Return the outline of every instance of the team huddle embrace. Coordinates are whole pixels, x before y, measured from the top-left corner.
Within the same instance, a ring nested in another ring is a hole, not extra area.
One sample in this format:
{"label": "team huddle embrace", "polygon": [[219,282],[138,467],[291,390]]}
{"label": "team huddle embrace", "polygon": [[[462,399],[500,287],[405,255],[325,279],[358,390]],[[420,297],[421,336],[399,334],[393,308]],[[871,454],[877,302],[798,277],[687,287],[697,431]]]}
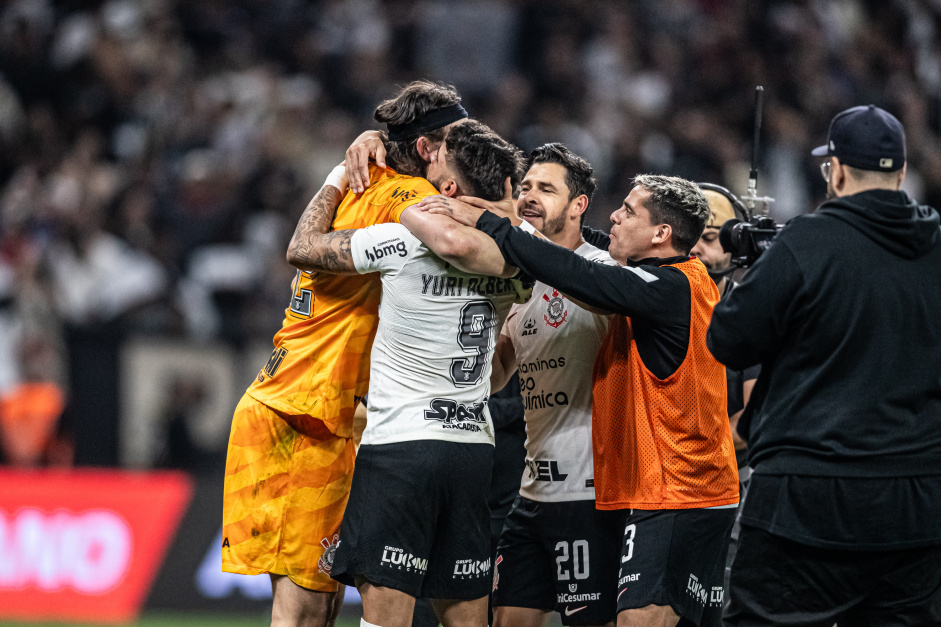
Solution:
{"label": "team huddle embrace", "polygon": [[[539,147],[529,158],[465,113],[453,88],[419,81],[376,109],[389,130],[360,140],[361,152],[378,153],[385,167],[370,162],[349,190],[353,158],[334,172],[301,217],[287,256],[298,271],[273,354],[235,410],[226,470],[223,569],[232,572],[273,576],[276,620],[288,596],[318,600],[325,625],[335,610],[337,581],[360,588],[366,625],[410,625],[414,599],[428,599],[444,625],[486,625],[491,592],[495,625],[540,624],[549,611],[559,611],[565,624],[611,625],[619,611],[665,610],[699,623],[704,614],[720,612],[728,538],[738,500],[738,476],[726,409],[725,370],[705,348],[705,331],[719,292],[701,262],[688,256],[709,217],[709,205],[694,183],[671,177],[641,176],[614,215],[611,237],[581,226],[595,186],[590,164],[558,143]],[[495,436],[486,401],[518,371],[526,395],[527,463],[517,497],[493,552],[488,502]],[[357,454],[353,442],[353,413],[367,395],[367,420]]]}
{"label": "team huddle embrace", "polygon": [[[689,256],[717,209],[696,184],[676,177],[639,174],[611,218],[610,235],[581,224],[595,189],[591,165],[559,143],[540,146],[525,159],[518,149],[466,114],[454,88],[419,80],[380,105],[374,116],[387,130],[362,134],[304,211],[289,246],[288,260],[297,270],[282,328],[274,337],[274,353],[235,409],[225,477],[223,570],[271,576],[274,593],[272,624],[332,625],[345,584],[357,587],[363,599],[363,625],[411,626],[416,599],[426,599],[444,626],[487,626],[490,600],[493,625],[539,627],[554,610],[565,625],[719,625],[725,599],[725,566],[739,498],[739,473],[729,416],[729,374],[707,345],[707,332],[723,285],[697,256]],[[487,400],[518,375],[526,421],[526,461],[515,501],[499,532],[492,531],[488,497],[494,465],[495,431]],[[354,442],[354,412],[365,405],[367,422],[358,447]]]}

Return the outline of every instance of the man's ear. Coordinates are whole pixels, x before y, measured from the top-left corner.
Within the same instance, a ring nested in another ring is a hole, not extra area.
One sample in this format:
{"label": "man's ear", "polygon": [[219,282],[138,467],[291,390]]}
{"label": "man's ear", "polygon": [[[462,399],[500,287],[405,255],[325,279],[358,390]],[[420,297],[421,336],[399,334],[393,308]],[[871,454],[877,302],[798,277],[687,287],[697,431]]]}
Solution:
{"label": "man's ear", "polygon": [[586,211],[589,204],[588,196],[583,194],[575,198],[571,203],[570,217],[580,220],[582,214]]}
{"label": "man's ear", "polygon": [[433,142],[424,136],[420,136],[416,141],[416,148],[421,158],[426,162],[431,163],[439,150],[441,143],[439,142]]}
{"label": "man's ear", "polygon": [[900,175],[898,183],[898,187],[901,188],[901,186],[904,182],[906,178],[907,174],[907,164],[908,163],[904,164],[902,169]]}
{"label": "man's ear", "polygon": [[460,191],[457,182],[453,179],[448,179],[442,183],[439,190],[442,195],[449,197],[456,197],[460,195]]}
{"label": "man's ear", "polygon": [[847,182],[848,173],[843,164],[842,165],[837,157],[831,157],[830,185],[835,192],[842,192]]}
{"label": "man's ear", "polygon": [[658,225],[651,242],[654,245],[670,242],[672,235],[672,227],[666,223]]}

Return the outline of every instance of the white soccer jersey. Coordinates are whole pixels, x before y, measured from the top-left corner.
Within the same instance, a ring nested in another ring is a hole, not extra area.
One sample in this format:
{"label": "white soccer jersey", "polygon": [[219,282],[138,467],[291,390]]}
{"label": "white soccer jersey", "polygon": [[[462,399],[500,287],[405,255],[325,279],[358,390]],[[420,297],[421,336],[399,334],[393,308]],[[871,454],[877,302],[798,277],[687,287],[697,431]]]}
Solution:
{"label": "white soccer jersey", "polygon": [[362,439],[363,446],[425,439],[494,444],[493,429],[487,405],[492,355],[500,329],[513,303],[522,300],[523,288],[518,281],[467,274],[441,260],[400,224],[389,223],[358,230],[351,239],[353,261],[359,273],[380,272],[383,290],[378,329],[372,350],[366,426]]}
{"label": "white soccer jersey", "polygon": [[[527,453],[520,491],[521,496],[535,501],[552,502],[594,499],[591,417],[592,411],[592,372],[596,354],[607,331],[608,317],[592,313],[572,303],[556,290],[538,281],[528,303],[514,306],[503,332],[512,341],[517,361],[524,404],[527,438],[525,446]],[[608,253],[585,242],[574,252],[592,261],[615,264]]]}

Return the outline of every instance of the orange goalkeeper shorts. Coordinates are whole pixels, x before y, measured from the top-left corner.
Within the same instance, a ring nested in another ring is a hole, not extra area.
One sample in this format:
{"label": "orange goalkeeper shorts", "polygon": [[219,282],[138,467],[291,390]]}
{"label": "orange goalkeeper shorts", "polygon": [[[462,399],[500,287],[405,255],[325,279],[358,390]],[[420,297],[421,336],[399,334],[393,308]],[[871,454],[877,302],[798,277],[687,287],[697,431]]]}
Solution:
{"label": "orange goalkeeper shorts", "polygon": [[234,412],[227,454],[223,507],[223,571],[251,575],[267,573],[287,576],[298,585],[311,590],[330,592],[336,591],[338,584],[329,577],[341,522],[350,492],[355,456],[353,439],[336,437],[326,427],[312,435],[303,435],[290,426],[291,416],[276,411],[245,394]]}

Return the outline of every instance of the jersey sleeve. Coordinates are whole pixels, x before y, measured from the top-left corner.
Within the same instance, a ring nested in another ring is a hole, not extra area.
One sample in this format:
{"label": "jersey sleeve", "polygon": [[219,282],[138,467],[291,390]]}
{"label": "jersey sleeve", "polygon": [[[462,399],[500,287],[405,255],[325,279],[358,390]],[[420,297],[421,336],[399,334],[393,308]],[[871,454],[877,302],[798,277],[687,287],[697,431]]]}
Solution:
{"label": "jersey sleeve", "polygon": [[405,209],[418,203],[423,199],[440,193],[432,184],[423,178],[414,177],[404,180],[400,187],[391,193],[386,208],[388,215],[388,222],[400,222],[401,215]]}
{"label": "jersey sleeve", "polygon": [[688,279],[680,270],[667,266],[610,266],[584,258],[572,251],[535,237],[511,225],[510,220],[485,211],[477,223],[477,228],[493,237],[507,261],[529,276],[590,305],[624,316],[656,321],[659,326],[688,324],[689,308],[679,303],[690,303],[690,289]]}
{"label": "jersey sleeve", "polygon": [[355,231],[351,238],[351,252],[356,270],[361,274],[376,272],[384,273],[400,269],[415,250],[418,242],[403,225],[392,223],[387,223],[370,226]]}
{"label": "jersey sleeve", "polygon": [[609,234],[603,231],[594,229],[584,225],[581,230],[583,239],[593,246],[607,252],[610,242]]}
{"label": "jersey sleeve", "polygon": [[606,265],[615,266],[619,264],[611,257],[606,248],[599,248],[588,242],[592,247],[594,249],[584,255],[584,257],[590,261]]}

